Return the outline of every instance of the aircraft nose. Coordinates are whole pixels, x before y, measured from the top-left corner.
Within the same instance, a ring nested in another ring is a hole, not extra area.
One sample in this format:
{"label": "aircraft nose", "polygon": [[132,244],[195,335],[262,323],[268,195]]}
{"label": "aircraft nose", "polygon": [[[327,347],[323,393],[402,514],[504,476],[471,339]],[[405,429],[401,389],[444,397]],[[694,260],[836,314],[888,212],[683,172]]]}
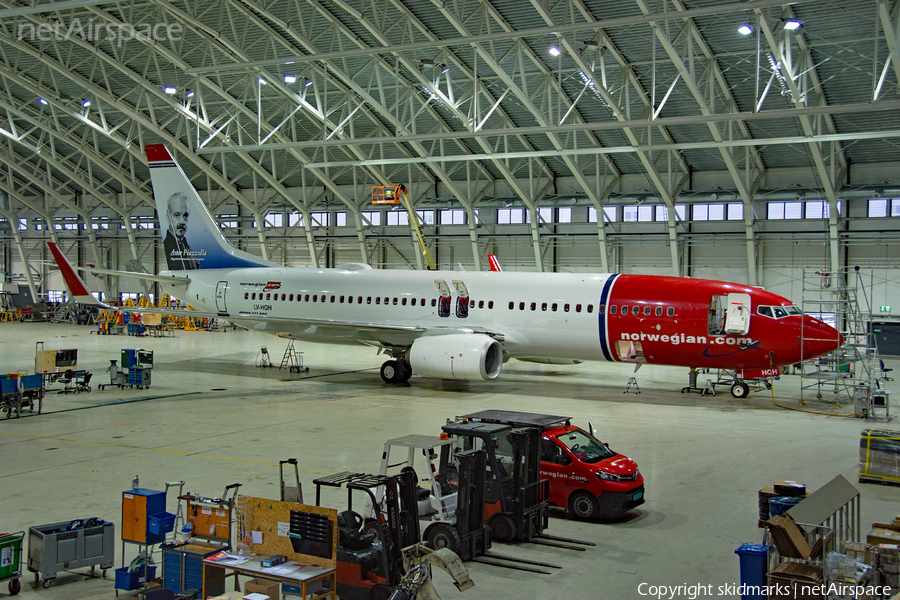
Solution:
{"label": "aircraft nose", "polygon": [[804,316],[804,320],[802,334],[802,347],[803,359],[808,360],[833,351],[837,349],[844,344],[844,336],[834,328],[825,323],[812,318],[808,316]]}

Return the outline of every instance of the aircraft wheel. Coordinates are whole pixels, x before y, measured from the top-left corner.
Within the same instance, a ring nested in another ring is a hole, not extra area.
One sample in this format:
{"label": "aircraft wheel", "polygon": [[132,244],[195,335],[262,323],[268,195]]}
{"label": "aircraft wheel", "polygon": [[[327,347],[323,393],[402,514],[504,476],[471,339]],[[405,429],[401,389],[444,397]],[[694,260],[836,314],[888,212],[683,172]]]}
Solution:
{"label": "aircraft wheel", "polygon": [[572,515],[581,520],[588,520],[596,518],[599,514],[599,504],[596,498],[588,492],[583,490],[575,491],[570,497],[569,502],[569,509]]}
{"label": "aircraft wheel", "polygon": [[516,537],[517,533],[515,523],[511,516],[504,514],[497,514],[490,520],[491,534],[492,540],[504,543],[512,542]]}
{"label": "aircraft wheel", "polygon": [[385,383],[393,384],[402,382],[405,371],[406,372],[401,361],[393,360],[389,360],[382,365],[380,373],[382,378]]}
{"label": "aircraft wheel", "polygon": [[739,381],[733,384],[731,388],[731,393],[733,397],[738,398],[742,398],[746,397],[749,393],[749,387],[745,382]]}
{"label": "aircraft wheel", "polygon": [[437,550],[442,548],[446,548],[458,554],[461,543],[461,539],[456,527],[448,524],[439,522],[431,524],[426,530],[424,537],[426,542],[431,549]]}
{"label": "aircraft wheel", "polygon": [[412,367],[405,361],[397,361],[403,369],[403,373],[401,379],[400,377],[400,382],[403,383],[407,382],[411,377],[413,373]]}

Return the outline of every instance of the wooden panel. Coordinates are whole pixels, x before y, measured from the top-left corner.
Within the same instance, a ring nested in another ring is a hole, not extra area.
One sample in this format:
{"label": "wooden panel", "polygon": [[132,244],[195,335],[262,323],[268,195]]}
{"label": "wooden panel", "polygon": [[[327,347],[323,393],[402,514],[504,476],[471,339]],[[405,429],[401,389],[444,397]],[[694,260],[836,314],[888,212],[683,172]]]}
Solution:
{"label": "wooden panel", "polygon": [[[267,555],[285,555],[290,560],[326,567],[335,568],[337,564],[336,557],[338,543],[337,510],[329,508],[244,496],[237,496],[237,515],[240,539],[256,554]],[[332,536],[331,556],[327,558],[294,552],[291,540],[287,535],[290,521],[291,510],[327,516]],[[252,544],[252,532],[260,532],[262,536],[262,544]]]}

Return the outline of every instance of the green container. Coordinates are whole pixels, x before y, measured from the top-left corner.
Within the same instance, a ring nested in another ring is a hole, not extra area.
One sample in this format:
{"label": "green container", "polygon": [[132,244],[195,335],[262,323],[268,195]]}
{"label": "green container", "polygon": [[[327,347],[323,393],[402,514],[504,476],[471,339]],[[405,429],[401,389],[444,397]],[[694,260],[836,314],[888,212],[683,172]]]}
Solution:
{"label": "green container", "polygon": [[0,534],[0,581],[20,576],[21,572],[21,566],[22,544],[24,536],[24,531],[14,534]]}

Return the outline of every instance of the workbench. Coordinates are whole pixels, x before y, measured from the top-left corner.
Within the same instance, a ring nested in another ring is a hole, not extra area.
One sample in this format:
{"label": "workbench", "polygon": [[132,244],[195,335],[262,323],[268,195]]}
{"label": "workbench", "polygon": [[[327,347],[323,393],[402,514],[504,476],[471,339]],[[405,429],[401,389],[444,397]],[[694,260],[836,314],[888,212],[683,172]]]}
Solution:
{"label": "workbench", "polygon": [[[275,567],[263,568],[261,562],[265,557],[253,554],[249,554],[237,560],[218,555],[206,558],[203,562],[203,589],[201,597],[206,599],[208,590],[219,581],[231,576],[235,576],[235,590],[239,589],[238,576],[242,575],[255,578],[267,579],[278,582],[281,587],[281,596],[285,593],[285,587],[299,588],[298,595],[307,600],[327,599],[336,600],[336,569],[289,561]],[[223,570],[225,575],[217,575],[213,570]],[[250,559],[245,562],[239,562],[246,559]],[[296,593],[292,589],[289,593]]]}

